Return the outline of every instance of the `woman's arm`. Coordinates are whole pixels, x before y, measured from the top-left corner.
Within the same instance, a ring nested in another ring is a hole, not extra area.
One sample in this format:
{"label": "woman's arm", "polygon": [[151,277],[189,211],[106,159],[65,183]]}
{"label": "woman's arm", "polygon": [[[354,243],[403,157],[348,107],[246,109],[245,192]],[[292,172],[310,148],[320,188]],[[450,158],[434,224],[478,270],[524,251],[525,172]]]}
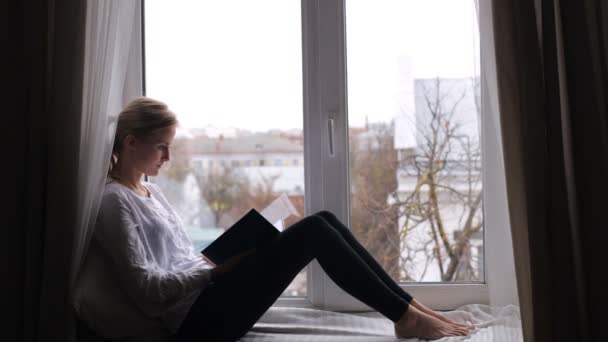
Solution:
{"label": "woman's arm", "polygon": [[114,193],[104,194],[99,213],[94,237],[111,260],[117,273],[121,286],[140,308],[145,313],[151,316],[155,316],[168,305],[179,300],[195,289],[203,288],[210,281],[211,271],[207,269],[195,269],[189,272],[171,272],[162,269],[156,264],[147,258],[146,250],[140,236],[140,226],[134,216],[130,204],[118,194]]}
{"label": "woman's arm", "polygon": [[238,264],[243,260],[254,253],[256,249],[251,249],[247,251],[232,257],[227,260],[222,264],[215,267],[211,270],[211,282],[215,281],[225,274],[229,272]]}

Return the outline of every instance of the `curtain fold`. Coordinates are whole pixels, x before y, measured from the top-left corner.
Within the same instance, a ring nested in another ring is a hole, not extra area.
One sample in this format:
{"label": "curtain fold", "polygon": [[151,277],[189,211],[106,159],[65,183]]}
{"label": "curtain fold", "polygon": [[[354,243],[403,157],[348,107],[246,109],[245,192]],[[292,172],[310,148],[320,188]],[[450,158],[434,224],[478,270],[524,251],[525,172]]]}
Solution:
{"label": "curtain fold", "polygon": [[484,224],[487,228],[485,232],[484,249],[486,253],[485,258],[487,262],[486,273],[486,280],[488,287],[490,304],[494,306],[518,305],[518,298],[509,216],[507,207],[506,178],[503,155],[502,134],[500,127],[500,115],[498,102],[496,68],[496,56],[494,50],[494,33],[492,15],[492,3],[488,0],[479,1],[475,0],[478,7],[481,61],[481,104],[483,116],[482,125],[482,138],[484,181]]}
{"label": "curtain fold", "polygon": [[37,328],[42,258],[42,236],[44,232],[44,195],[46,191],[47,132],[48,74],[50,67],[48,61],[49,46],[47,37],[51,34],[49,29],[50,15],[48,1],[15,1],[7,3],[2,12],[3,22],[11,29],[1,30],[4,51],[9,58],[3,65],[3,81],[9,86],[4,95],[8,99],[4,124],[3,145],[8,147],[4,156],[11,166],[3,168],[2,179],[6,180],[3,189],[3,194],[7,200],[3,206],[3,244],[2,250],[6,266],[3,279],[4,288],[3,309],[10,314],[0,339],[10,341],[35,341]]}
{"label": "curtain fold", "polygon": [[544,286],[533,288],[533,270],[543,270],[544,259],[540,258],[531,258],[530,253],[536,250],[535,244],[546,240],[528,233],[528,227],[545,227],[544,217],[543,180],[543,150],[544,133],[540,116],[542,112],[542,77],[540,61],[540,52],[537,37],[533,4],[528,1],[494,0],[492,4],[494,25],[497,78],[499,96],[500,116],[507,189],[509,213],[515,257],[515,264],[524,338],[530,342],[537,324],[541,324],[542,317],[537,321],[532,314],[531,307],[540,305],[534,291]]}
{"label": "curtain fold", "polygon": [[[76,233],[72,270],[79,270],[84,260],[93,231],[109,164],[114,137],[117,115],[128,101],[141,94],[141,78],[137,72],[133,77],[133,71],[141,69],[141,49],[139,43],[140,23],[139,0],[120,1],[112,0],[89,1],[87,9],[82,117],[80,132],[80,146],[79,163],[77,225],[79,229]],[[72,272],[70,282],[74,284],[78,272]],[[138,83],[132,82],[128,76],[137,78]]]}
{"label": "curtain fold", "polygon": [[69,289],[70,260],[73,254],[73,237],[76,230],[77,185],[75,181],[78,175],[79,133],[81,119],[84,49],[84,32],[86,3],[76,0],[48,1],[48,23],[45,31],[47,52],[42,80],[46,87],[41,89],[46,102],[40,119],[47,130],[39,142],[45,147],[43,163],[40,170],[43,184],[29,194],[34,202],[40,196],[43,202],[39,212],[28,212],[39,220],[40,226],[30,226],[33,234],[27,248],[30,257],[40,257],[40,260],[33,260],[34,269],[27,270],[33,279],[39,278],[39,284],[34,285],[39,292],[30,294],[39,300],[36,307],[31,308],[30,318],[37,322],[35,339],[39,341],[71,341],[70,330],[74,327],[70,326]]}
{"label": "curtain fold", "polygon": [[560,90],[558,96],[553,96],[551,100],[560,103],[564,151],[565,175],[567,186],[567,206],[570,216],[570,226],[565,239],[572,247],[572,276],[573,298],[576,302],[573,309],[578,315],[577,333],[581,340],[598,341],[605,338],[603,330],[605,310],[608,305],[608,296],[605,291],[603,272],[600,271],[605,264],[606,257],[604,252],[608,239],[607,225],[603,222],[605,209],[605,195],[608,191],[608,47],[606,39],[608,35],[608,3],[602,0],[560,1],[554,1],[558,66],[556,73],[560,76]]}
{"label": "curtain fold", "polygon": [[141,61],[140,0],[101,0],[78,1],[46,2],[48,11],[45,70],[34,75],[48,86],[35,95],[44,97],[46,105],[41,125],[47,124],[47,133],[35,140],[49,147],[42,158],[42,167],[30,178],[35,181],[38,175],[42,176],[42,184],[29,195],[30,203],[41,203],[41,207],[33,207],[28,210],[32,217],[26,236],[26,278],[35,282],[26,289],[25,298],[40,298],[27,302],[24,324],[35,322],[23,335],[26,340],[50,341],[75,341],[76,324],[72,306],[73,289],[91,238],[107,171],[114,135],[116,116],[127,101],[141,94]]}
{"label": "curtain fold", "polygon": [[605,38],[608,21],[606,3],[600,0],[569,1],[559,0],[544,0],[534,3],[523,0],[492,0],[500,110],[509,207],[525,341],[571,340],[576,341],[599,341],[602,312],[607,303],[605,291],[600,289],[604,257],[602,248],[608,241],[602,218],[603,206],[602,196],[608,193],[608,135],[606,94],[608,81]]}

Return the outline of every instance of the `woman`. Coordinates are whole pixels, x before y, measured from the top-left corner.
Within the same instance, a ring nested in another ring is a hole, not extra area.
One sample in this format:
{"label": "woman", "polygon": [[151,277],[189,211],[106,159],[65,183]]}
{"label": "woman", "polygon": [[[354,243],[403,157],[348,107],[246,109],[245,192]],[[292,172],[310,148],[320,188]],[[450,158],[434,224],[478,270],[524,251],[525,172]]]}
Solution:
{"label": "woman", "polygon": [[156,185],[141,180],[143,175],[156,176],[164,163],[170,160],[170,147],[175,135],[177,122],[175,115],[161,102],[148,98],[138,98],[130,103],[119,115],[111,164],[94,235],[102,247],[111,257],[118,272],[122,287],[146,315],[159,318],[178,341],[233,341],[243,336],[275,301],[301,269],[316,258],[326,272],[342,289],[381,313],[394,322],[396,337],[415,337],[434,339],[453,335],[466,336],[474,326],[454,322],[419,303],[397,285],[333,214],[325,211],[306,217],[285,230],[267,247],[237,256],[216,268],[209,264],[194,250],[183,229],[183,224]]}

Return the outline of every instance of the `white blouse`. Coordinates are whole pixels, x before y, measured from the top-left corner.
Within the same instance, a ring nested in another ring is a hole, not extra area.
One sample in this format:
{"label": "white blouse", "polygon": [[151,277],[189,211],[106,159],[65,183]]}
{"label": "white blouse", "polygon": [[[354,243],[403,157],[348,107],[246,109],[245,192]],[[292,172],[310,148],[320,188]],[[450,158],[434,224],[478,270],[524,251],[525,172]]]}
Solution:
{"label": "white blouse", "polygon": [[191,306],[210,280],[210,270],[214,267],[202,259],[200,252],[194,250],[192,243],[185,234],[183,224],[179,217],[154,183],[142,182],[150,191],[150,197],[143,196],[123,185],[115,182],[110,182],[106,184],[96,224],[94,236],[102,248],[111,259],[117,273],[121,286],[144,314],[150,317],[159,318],[167,327],[171,333],[175,333],[186,316]]}

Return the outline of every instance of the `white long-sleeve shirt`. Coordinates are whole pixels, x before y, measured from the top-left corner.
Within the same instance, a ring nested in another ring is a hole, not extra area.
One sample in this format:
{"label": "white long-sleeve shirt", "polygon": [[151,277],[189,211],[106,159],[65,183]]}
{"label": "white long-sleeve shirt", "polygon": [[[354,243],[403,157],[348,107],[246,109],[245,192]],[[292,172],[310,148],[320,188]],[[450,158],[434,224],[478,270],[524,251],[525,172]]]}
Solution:
{"label": "white long-sleeve shirt", "polygon": [[192,243],[185,234],[182,221],[154,183],[142,183],[150,190],[151,196],[145,197],[125,186],[115,182],[110,182],[106,184],[96,224],[94,237],[110,258],[117,273],[121,286],[144,314],[150,317],[159,318],[167,327],[171,333],[175,333],[195,300],[209,282],[211,265],[202,259],[199,252],[194,251]]}

